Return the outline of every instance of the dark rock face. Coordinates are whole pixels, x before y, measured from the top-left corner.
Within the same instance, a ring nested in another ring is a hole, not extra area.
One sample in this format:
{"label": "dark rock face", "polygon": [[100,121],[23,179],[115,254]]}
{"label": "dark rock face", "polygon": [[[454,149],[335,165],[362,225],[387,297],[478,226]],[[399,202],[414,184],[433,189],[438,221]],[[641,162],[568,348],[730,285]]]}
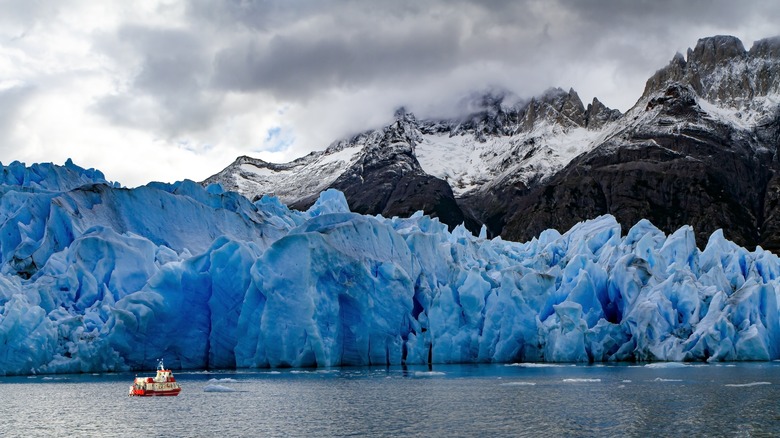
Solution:
{"label": "dark rock face", "polygon": [[753,58],[775,59],[774,60],[780,59],[780,36],[775,36],[775,37],[763,39],[755,42],[749,52],[749,56]]}
{"label": "dark rock face", "polygon": [[646,82],[646,86],[643,93],[643,97],[649,96],[652,93],[662,88],[665,84],[679,82],[683,81],[685,76],[687,63],[683,55],[678,52],[673,58],[667,66],[659,70]]}
{"label": "dark rock face", "polygon": [[451,188],[445,181],[422,173],[398,173],[391,165],[368,170],[360,175],[353,175],[339,180],[332,186],[344,192],[352,211],[363,214],[380,214],[386,217],[400,216],[407,217],[420,210],[426,214],[438,218],[451,229],[464,222],[472,232],[480,229],[477,221],[465,215],[454,198]]}
{"label": "dark rock face", "polygon": [[[739,143],[726,150],[721,149],[723,138],[729,136],[728,128],[722,127],[713,131],[696,128],[684,129],[674,134],[638,132],[619,145],[606,144],[572,162],[567,168],[547,183],[519,199],[502,233],[509,240],[527,240],[549,227],[566,230],[578,222],[608,213],[614,215],[626,230],[645,217],[664,231],[671,232],[684,225],[692,225],[696,232],[698,245],[703,246],[712,231],[722,228],[727,238],[749,247],[759,244],[776,248],[780,242],[780,234],[762,236],[760,231],[767,219],[764,210],[764,194],[771,180],[775,184],[780,183],[768,161],[772,160],[768,153],[751,153],[748,139],[737,139]],[[780,211],[776,208],[771,211],[777,216]]]}
{"label": "dark rock face", "polygon": [[621,114],[619,110],[614,110],[607,107],[596,98],[594,98],[591,104],[589,104],[587,109],[585,112],[585,126],[590,129],[600,129],[605,125],[620,118]]}

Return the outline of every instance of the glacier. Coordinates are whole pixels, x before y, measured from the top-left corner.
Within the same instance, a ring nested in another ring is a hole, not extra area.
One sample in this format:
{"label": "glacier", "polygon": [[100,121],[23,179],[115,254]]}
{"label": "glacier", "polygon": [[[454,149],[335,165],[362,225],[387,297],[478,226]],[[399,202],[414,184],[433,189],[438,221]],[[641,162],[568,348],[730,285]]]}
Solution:
{"label": "glacier", "polygon": [[696,247],[693,228],[684,226],[668,236],[644,219],[626,232],[608,215],[579,223],[563,234],[549,229],[525,244],[471,235],[463,226],[449,232],[446,225],[421,213],[403,219],[350,213],[345,197],[336,190],[325,191],[308,211],[290,210],[273,196],[253,202],[216,184],[205,188],[193,182],[152,183],[131,190],[107,181],[100,171],[82,168],[69,161],[64,165],[11,163],[0,170],[0,375],[124,371],[150,368],[162,357],[171,368],[296,367],[462,363],[773,360],[780,357],[778,306],[780,258],[758,247],[752,252],[727,240],[721,230],[713,233],[703,251]]}

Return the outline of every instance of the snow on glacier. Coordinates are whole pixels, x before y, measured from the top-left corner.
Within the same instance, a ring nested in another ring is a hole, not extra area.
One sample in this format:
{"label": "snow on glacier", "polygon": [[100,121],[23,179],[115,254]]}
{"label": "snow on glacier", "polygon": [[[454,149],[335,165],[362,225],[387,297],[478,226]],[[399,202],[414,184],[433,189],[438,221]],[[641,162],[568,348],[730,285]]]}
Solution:
{"label": "snow on glacier", "polygon": [[92,372],[149,368],[161,356],[174,368],[282,367],[483,362],[693,361],[772,360],[780,358],[778,308],[780,258],[759,248],[751,252],[725,239],[722,231],[715,232],[703,250],[697,249],[692,228],[685,226],[668,236],[644,219],[625,233],[613,217],[603,216],[577,225],[563,234],[549,229],[526,244],[473,236],[461,226],[450,232],[439,221],[418,213],[408,218],[382,218],[351,213],[341,192],[326,190],[307,212],[291,211],[273,196],[253,202],[215,186],[203,187],[189,181],[125,189],[107,182],[98,171],[82,169],[69,162],[65,166],[12,164],[3,168],[0,218],[0,374]]}

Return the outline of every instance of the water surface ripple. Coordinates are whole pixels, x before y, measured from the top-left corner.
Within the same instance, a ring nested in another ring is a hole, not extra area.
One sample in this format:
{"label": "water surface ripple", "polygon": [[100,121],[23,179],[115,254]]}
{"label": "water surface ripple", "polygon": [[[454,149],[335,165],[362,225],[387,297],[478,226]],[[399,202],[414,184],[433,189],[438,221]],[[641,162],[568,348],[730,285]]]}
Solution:
{"label": "water surface ripple", "polygon": [[780,436],[780,362],[673,366],[596,365],[556,366],[452,365],[428,368],[351,368],[319,370],[175,372],[184,389],[179,397],[131,398],[126,396],[133,374],[33,376],[0,378],[0,437],[94,436],[115,437],[144,436],[160,437],[251,436],[288,437],[354,436],[358,437],[429,436],[463,437],[480,436]]}

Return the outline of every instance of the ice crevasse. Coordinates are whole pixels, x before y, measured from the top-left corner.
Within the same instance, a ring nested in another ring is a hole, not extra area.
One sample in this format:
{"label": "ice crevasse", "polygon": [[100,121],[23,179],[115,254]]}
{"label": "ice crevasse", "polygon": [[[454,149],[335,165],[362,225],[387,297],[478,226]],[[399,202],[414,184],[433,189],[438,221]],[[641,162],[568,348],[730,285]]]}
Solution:
{"label": "ice crevasse", "polygon": [[277,367],[488,362],[692,361],[772,360],[780,357],[778,309],[780,258],[760,248],[751,252],[714,233],[703,250],[698,249],[690,226],[667,235],[643,219],[624,234],[613,216],[604,216],[578,224],[563,234],[549,229],[530,242],[518,243],[472,235],[461,226],[451,232],[437,220],[418,213],[408,218],[384,218],[351,213],[341,192],[327,190],[307,212],[292,211],[270,196],[253,203],[216,185],[205,188],[188,181],[126,189],[107,182],[99,171],[82,169],[69,161],[65,166],[12,164],[0,168],[0,375],[113,371],[148,368],[161,356],[173,368]]}

